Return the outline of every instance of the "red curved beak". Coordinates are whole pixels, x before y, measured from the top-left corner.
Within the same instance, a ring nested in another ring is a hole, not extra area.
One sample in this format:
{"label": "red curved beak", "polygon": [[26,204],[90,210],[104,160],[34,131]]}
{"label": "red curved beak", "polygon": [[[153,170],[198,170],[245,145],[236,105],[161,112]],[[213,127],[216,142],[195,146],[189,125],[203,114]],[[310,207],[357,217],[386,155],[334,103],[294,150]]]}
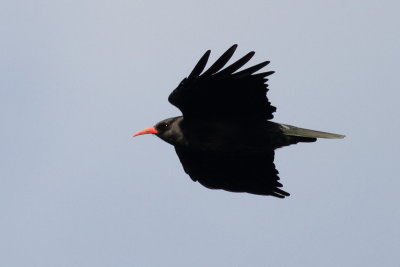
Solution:
{"label": "red curved beak", "polygon": [[135,137],[139,135],[146,134],[156,134],[159,132],[153,127],[149,127],[134,134],[133,137]]}

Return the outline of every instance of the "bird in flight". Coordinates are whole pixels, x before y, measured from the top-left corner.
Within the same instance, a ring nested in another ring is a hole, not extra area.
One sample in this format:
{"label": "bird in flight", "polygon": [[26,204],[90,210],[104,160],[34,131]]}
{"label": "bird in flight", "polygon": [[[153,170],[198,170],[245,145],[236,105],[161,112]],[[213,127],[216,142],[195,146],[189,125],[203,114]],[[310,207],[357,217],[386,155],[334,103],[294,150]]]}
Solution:
{"label": "bird in flight", "polygon": [[289,125],[272,122],[273,114],[277,109],[269,102],[266,94],[268,90],[267,78],[273,71],[256,73],[270,63],[269,60],[239,71],[254,55],[254,52],[250,52],[229,66],[223,68],[233,55],[237,47],[236,43],[231,47],[210,67],[204,72],[210,53],[209,49],[200,59],[188,77],[184,78],[177,87],[169,96],[168,101],[182,111],[182,116],[174,117],[160,121],[156,125],[137,132],[134,136],[145,134],[154,134],[169,144],[173,145],[185,172],[195,181],[210,189],[221,189],[232,192],[244,192],[260,195],[269,195],[280,198],[291,195],[282,189],[277,170],[274,163],[274,149],[302,142],[314,142],[319,138],[337,139],[345,137],[342,135],[305,129]]}

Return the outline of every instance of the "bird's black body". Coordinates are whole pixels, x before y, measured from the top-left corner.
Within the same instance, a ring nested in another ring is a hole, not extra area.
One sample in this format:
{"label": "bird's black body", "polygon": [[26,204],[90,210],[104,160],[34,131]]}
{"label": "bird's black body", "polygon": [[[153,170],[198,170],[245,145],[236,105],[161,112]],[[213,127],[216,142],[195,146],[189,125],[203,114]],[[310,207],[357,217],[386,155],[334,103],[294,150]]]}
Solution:
{"label": "bird's black body", "polygon": [[274,149],[300,142],[315,142],[319,137],[326,138],[343,138],[339,135],[304,129],[288,125],[275,123],[270,121],[276,108],[270,104],[266,96],[267,90],[266,77],[274,72],[265,72],[254,74],[270,62],[264,62],[244,70],[236,72],[255,54],[251,52],[231,65],[221,70],[234,53],[236,44],[227,51],[206,71],[202,74],[211,51],[206,52],[189,76],[182,81],[169,97],[169,101],[183,112],[183,116],[171,118],[161,121],[155,126],[137,134],[154,133],[165,141],[173,145],[186,173],[194,180],[211,189],[221,189],[233,192],[244,192],[261,195],[270,195],[282,198],[290,194],[280,189],[283,185],[278,182],[279,178],[274,163]]}

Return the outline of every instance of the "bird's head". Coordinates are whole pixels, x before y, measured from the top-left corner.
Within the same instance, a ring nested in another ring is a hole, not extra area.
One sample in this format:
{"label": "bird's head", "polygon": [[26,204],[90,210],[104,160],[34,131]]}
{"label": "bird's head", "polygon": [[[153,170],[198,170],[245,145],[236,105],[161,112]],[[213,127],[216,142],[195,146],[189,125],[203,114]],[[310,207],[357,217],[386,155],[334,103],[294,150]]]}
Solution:
{"label": "bird's head", "polygon": [[166,119],[159,122],[154,126],[144,129],[134,134],[133,137],[134,137],[145,134],[154,134],[166,142],[171,144],[173,145],[180,144],[182,141],[183,137],[182,132],[180,129],[180,122],[182,121],[182,117],[181,116],[179,117],[175,117]]}

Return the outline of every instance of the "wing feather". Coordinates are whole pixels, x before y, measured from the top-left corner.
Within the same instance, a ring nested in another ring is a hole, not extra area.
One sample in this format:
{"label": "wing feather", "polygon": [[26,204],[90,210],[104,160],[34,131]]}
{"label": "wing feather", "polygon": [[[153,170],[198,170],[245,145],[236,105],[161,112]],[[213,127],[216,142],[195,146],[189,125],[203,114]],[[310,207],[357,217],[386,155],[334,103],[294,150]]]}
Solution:
{"label": "wing feather", "polygon": [[[264,72],[256,74],[253,75],[254,78],[259,78],[264,79],[266,77],[275,73],[274,71],[267,71],[269,72]],[[267,79],[264,81],[268,81]]]}
{"label": "wing feather", "polygon": [[233,45],[207,70],[202,75],[210,55],[210,49],[205,53],[187,78],[183,80],[175,90],[170,95],[168,99],[170,103],[179,108],[182,112],[185,119],[226,120],[267,120],[273,118],[273,113],[276,109],[269,101],[266,95],[267,89],[266,81],[265,77],[271,75],[273,71],[265,72],[254,74],[269,64],[269,61],[265,61],[241,71],[235,72],[242,67],[254,56],[254,52],[250,52],[226,68],[222,69],[232,57],[238,45]]}
{"label": "wing feather", "polygon": [[225,66],[225,65],[230,59],[234,53],[237,47],[237,45],[236,44],[229,48],[213,65],[202,75],[206,76],[211,75],[217,72],[222,68]]}
{"label": "wing feather", "polygon": [[270,63],[270,61],[267,61],[260,63],[256,65],[241,71],[233,74],[233,77],[238,78],[238,77],[242,77],[250,75],[256,72],[266,66]]}
{"label": "wing feather", "polygon": [[209,49],[201,58],[196,65],[190,74],[189,73],[188,80],[191,80],[197,77],[201,74],[204,69],[206,65],[211,52]]}
{"label": "wing feather", "polygon": [[233,192],[244,192],[261,195],[271,195],[280,198],[291,195],[281,189],[282,184],[278,182],[279,178],[278,173],[273,162],[274,158],[274,151],[269,151],[261,153],[247,154],[230,154],[207,151],[193,150],[182,147],[175,146],[176,152],[181,162],[186,173],[191,177],[193,181],[197,181],[207,188],[214,189],[220,189]]}
{"label": "wing feather", "polygon": [[255,52],[254,51],[250,52],[241,58],[234,63],[224,69],[217,74],[218,76],[222,76],[229,75],[233,73],[239,69],[244,65],[254,56]]}

